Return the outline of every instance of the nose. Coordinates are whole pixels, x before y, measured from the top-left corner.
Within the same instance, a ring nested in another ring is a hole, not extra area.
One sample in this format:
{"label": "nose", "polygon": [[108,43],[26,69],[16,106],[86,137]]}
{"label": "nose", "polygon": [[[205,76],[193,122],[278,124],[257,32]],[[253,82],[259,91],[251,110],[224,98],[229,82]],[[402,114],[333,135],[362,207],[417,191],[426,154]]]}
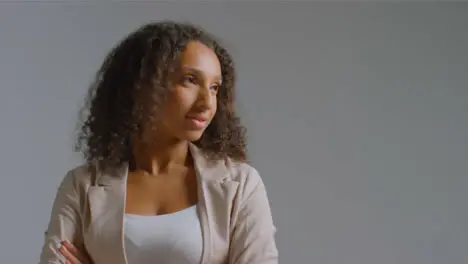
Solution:
{"label": "nose", "polygon": [[200,87],[197,100],[197,106],[202,109],[205,110],[210,109],[213,104],[216,99],[216,98],[215,94],[211,91],[211,89],[210,85],[205,85]]}

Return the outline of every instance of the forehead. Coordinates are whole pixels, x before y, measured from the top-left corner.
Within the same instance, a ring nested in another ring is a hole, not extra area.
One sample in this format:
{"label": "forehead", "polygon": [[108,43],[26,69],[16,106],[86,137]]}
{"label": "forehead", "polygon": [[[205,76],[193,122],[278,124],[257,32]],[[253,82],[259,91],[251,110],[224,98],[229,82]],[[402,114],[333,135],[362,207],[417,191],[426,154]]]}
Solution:
{"label": "forehead", "polygon": [[179,62],[179,66],[183,69],[189,68],[190,69],[196,69],[206,75],[212,77],[216,77],[221,75],[221,67],[220,62],[215,52],[211,48],[200,42],[194,41],[189,42],[184,50],[181,54]]}

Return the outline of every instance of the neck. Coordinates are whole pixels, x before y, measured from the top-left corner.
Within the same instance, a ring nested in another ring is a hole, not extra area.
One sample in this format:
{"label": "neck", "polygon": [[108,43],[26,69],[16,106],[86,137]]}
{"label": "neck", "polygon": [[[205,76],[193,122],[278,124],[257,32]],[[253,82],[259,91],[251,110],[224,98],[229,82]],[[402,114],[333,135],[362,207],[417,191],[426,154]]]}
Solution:
{"label": "neck", "polygon": [[138,141],[134,142],[132,147],[134,167],[134,171],[143,171],[150,174],[155,175],[161,174],[168,171],[171,168],[175,166],[179,167],[186,165],[189,153],[187,141],[171,141],[173,142],[167,141],[153,141],[149,143]]}

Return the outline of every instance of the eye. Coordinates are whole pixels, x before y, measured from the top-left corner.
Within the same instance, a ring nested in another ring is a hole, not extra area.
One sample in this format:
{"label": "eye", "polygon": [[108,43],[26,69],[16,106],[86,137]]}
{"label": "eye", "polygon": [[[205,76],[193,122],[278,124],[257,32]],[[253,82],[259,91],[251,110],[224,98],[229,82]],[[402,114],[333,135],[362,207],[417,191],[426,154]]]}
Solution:
{"label": "eye", "polygon": [[212,91],[217,92],[219,91],[220,87],[220,85],[218,84],[213,84],[210,88]]}
{"label": "eye", "polygon": [[186,75],[182,78],[182,82],[185,84],[196,84],[196,80],[195,76],[188,74],[190,75]]}

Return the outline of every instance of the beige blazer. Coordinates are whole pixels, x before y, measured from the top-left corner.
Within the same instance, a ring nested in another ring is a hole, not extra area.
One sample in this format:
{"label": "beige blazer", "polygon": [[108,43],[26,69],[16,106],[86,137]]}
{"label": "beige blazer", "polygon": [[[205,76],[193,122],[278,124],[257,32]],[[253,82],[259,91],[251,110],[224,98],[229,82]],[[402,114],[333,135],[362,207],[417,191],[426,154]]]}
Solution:
{"label": "beige blazer", "polygon": [[[195,145],[190,144],[190,151],[194,159],[199,185],[199,201],[198,208],[203,236],[203,251],[201,264],[278,264],[278,254],[274,237],[276,229],[273,224],[269,203],[263,182],[258,173],[254,168],[244,163],[235,163],[230,160],[214,161],[207,159]],[[62,263],[58,249],[60,241],[67,239],[80,249],[87,252],[95,264],[127,264],[124,245],[123,228],[127,174],[128,166],[101,171],[96,164],[77,167],[66,174],[58,190],[53,206],[40,258],[40,264]]]}

